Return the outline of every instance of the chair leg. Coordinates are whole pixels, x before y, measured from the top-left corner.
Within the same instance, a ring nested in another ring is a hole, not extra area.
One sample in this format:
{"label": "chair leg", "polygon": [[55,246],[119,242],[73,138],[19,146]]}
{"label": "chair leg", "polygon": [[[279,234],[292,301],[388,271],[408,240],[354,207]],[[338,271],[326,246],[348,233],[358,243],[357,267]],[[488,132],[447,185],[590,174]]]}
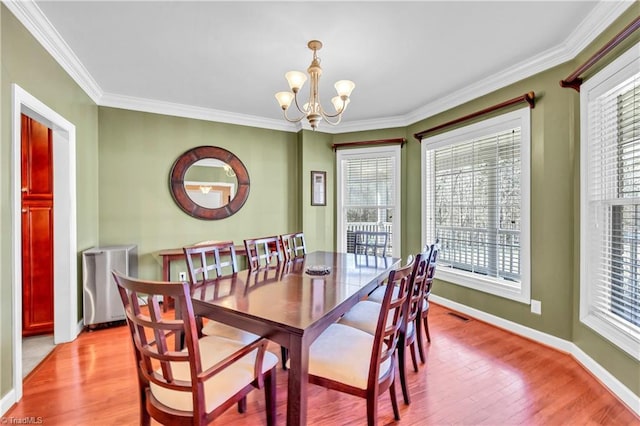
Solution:
{"label": "chair leg", "polygon": [[241,413],[245,413],[246,411],[247,403],[246,396],[244,397],[238,401],[238,412]]}
{"label": "chair leg", "polygon": [[419,317],[417,317],[415,322],[416,332],[415,330],[416,335],[418,350],[420,357],[421,363],[425,364],[426,360],[426,357],[424,351],[424,344],[422,336],[422,322]]}
{"label": "chair leg", "polygon": [[402,337],[398,343],[397,352],[398,350],[398,367],[400,378],[402,391],[405,404],[410,405],[410,399],[407,382],[406,381],[406,364],[405,343]]}
{"label": "chair leg", "polygon": [[418,368],[416,352],[416,343],[415,339],[411,342],[410,347],[410,352],[412,360],[413,367],[415,372],[417,373],[419,371]]}
{"label": "chair leg", "polygon": [[366,400],[367,410],[367,426],[377,426],[377,398],[373,397],[373,393],[369,393]]}
{"label": "chair leg", "polygon": [[141,390],[140,395],[141,399],[140,400],[140,426],[150,426],[151,422],[151,418],[148,411],[146,407],[147,401],[148,396],[147,395],[148,388]]}
{"label": "chair leg", "polygon": [[431,342],[430,333],[429,334],[428,315],[428,311],[424,314],[423,318],[424,322],[424,326],[427,339],[427,342]]}
{"label": "chair leg", "polygon": [[393,380],[390,385],[389,389],[392,406],[395,420],[398,421],[400,420],[399,408],[398,407],[397,398],[395,388],[395,380]]}
{"label": "chair leg", "polygon": [[276,368],[274,367],[268,372],[264,376],[264,381],[265,403],[267,418],[267,426],[275,426],[276,422]]}
{"label": "chair leg", "polygon": [[288,359],[288,350],[286,347],[282,346],[281,347],[281,352],[282,364],[282,368],[283,370],[287,370],[286,363]]}

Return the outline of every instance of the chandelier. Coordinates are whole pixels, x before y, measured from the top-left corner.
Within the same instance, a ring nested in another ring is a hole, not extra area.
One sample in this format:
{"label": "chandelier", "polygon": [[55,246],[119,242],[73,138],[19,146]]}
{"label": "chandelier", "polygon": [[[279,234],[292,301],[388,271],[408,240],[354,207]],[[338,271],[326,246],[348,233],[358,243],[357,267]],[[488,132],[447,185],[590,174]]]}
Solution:
{"label": "chandelier", "polygon": [[[340,123],[343,113],[350,101],[349,97],[356,84],[349,80],[341,80],[336,82],[334,86],[339,96],[333,97],[331,101],[336,111],[334,114],[328,114],[323,108],[320,103],[318,84],[322,71],[317,53],[322,47],[322,43],[317,40],[312,40],[308,42],[308,48],[313,51],[313,59],[307,70],[311,81],[309,100],[301,108],[298,99],[298,93],[308,78],[303,72],[297,71],[289,71],[285,75],[291,90],[290,92],[279,92],[275,94],[277,100],[284,113],[284,118],[290,122],[298,122],[306,117],[312,129],[315,131],[319,123],[323,118],[331,125],[336,125]],[[299,118],[292,119],[287,115],[287,111],[293,100],[297,109],[302,114]]]}

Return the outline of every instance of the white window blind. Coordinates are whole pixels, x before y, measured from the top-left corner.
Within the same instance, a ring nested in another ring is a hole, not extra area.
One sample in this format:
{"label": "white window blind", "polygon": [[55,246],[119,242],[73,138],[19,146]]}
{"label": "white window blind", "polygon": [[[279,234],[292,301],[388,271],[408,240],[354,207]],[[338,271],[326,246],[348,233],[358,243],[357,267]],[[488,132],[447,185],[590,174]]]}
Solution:
{"label": "white window blind", "polygon": [[583,172],[582,176],[581,215],[581,319],[601,334],[640,359],[640,69],[639,60],[623,55],[595,77],[583,85],[582,104],[583,136],[582,156]]}
{"label": "white window blind", "polygon": [[528,175],[529,130],[528,109],[493,118],[478,124],[423,140],[425,178],[424,187],[425,244],[439,239],[441,248],[438,268],[443,279],[491,293],[527,302],[529,298],[528,273]]}
{"label": "white window blind", "polygon": [[435,233],[440,242],[442,250],[440,260],[441,264],[475,273],[519,281],[520,250],[519,245],[520,213],[520,129],[516,128],[494,135],[439,149],[433,151],[435,174]]}

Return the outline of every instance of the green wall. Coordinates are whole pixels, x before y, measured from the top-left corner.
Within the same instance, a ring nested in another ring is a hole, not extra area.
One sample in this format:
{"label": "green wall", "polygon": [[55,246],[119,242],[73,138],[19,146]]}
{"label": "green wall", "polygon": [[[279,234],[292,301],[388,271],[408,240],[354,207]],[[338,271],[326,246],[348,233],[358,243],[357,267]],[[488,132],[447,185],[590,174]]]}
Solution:
{"label": "green wall", "polygon": [[[138,245],[139,263],[139,276],[148,279],[161,279],[161,260],[156,252],[168,248],[176,248],[206,240],[232,240],[241,245],[244,238],[273,235],[299,230],[300,225],[298,207],[300,200],[298,177],[299,144],[295,133],[268,130],[251,127],[175,117],[111,108],[99,107],[99,224],[101,245],[132,243]],[[200,145],[210,145],[225,148],[240,158],[247,168],[251,182],[248,200],[236,214],[223,220],[207,221],[190,217],[176,205],[169,191],[169,174],[174,161],[184,152]],[[172,270],[172,278],[177,279],[179,263]]]}
{"label": "green wall", "polygon": [[[12,379],[12,328],[13,306],[12,223],[11,178],[13,170],[11,164],[12,150],[11,146],[12,84],[17,84],[76,126],[76,160],[77,244],[78,252],[95,245],[98,240],[98,198],[96,190],[98,186],[98,110],[96,105],[74,81],[15,18],[13,14],[1,4],[0,37],[1,92],[0,113],[0,193],[2,198],[0,210],[0,305],[2,320],[0,326],[1,355],[0,360],[0,398],[13,388]],[[81,270],[79,265],[78,288],[81,288],[80,274]],[[79,290],[79,304],[83,293]],[[68,309],[79,309],[76,305]]]}
{"label": "green wall", "polygon": [[[305,240],[310,251],[319,250],[326,250],[330,251],[335,249],[335,211],[336,207],[335,190],[335,154],[331,148],[332,142],[331,135],[319,132],[304,130],[299,133],[301,152],[300,160],[301,184],[301,189],[300,205],[302,217],[302,228],[305,233]],[[326,206],[311,206],[311,171],[326,171]]]}

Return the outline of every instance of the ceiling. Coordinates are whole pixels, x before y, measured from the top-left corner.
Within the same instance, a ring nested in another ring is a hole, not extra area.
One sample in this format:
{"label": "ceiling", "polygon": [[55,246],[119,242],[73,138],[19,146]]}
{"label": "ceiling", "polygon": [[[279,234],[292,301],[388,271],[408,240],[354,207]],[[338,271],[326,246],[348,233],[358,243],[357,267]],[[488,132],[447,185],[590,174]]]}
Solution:
{"label": "ceiling", "polygon": [[98,104],[291,131],[300,128],[284,121],[273,93],[289,89],[283,74],[290,69],[306,71],[313,53],[305,46],[310,39],[322,40],[324,47],[319,52],[323,68],[319,94],[324,105],[330,107],[334,81],[350,78],[357,84],[341,125],[335,128],[321,122],[319,131],[335,132],[404,126],[571,59],[633,2],[553,1],[505,1],[321,2],[117,1],[7,1],[8,7]]}

